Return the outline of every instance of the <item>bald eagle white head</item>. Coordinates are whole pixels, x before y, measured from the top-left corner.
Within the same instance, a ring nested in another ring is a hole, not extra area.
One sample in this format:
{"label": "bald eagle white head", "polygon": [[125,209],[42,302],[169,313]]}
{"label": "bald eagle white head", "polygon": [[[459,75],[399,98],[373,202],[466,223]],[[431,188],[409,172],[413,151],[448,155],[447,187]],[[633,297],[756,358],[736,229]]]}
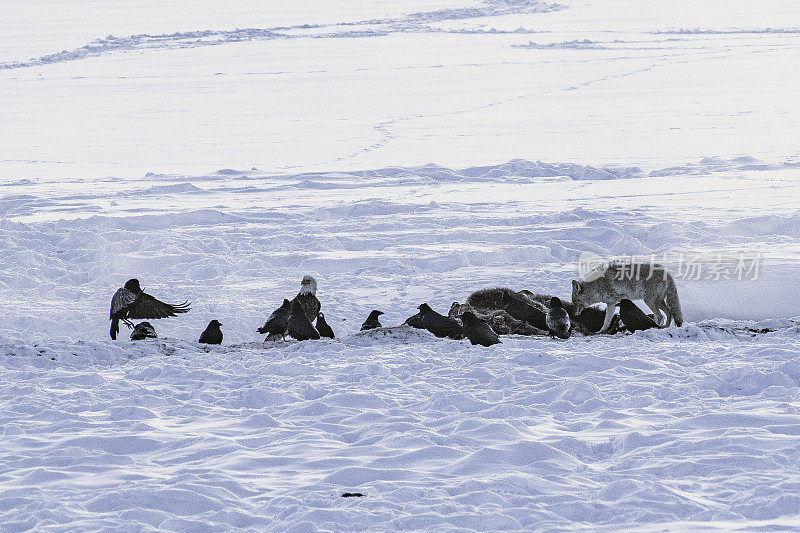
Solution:
{"label": "bald eagle white head", "polygon": [[311,276],[305,275],[302,279],[301,283],[300,294],[309,294],[316,295],[317,287],[317,283],[315,279]]}

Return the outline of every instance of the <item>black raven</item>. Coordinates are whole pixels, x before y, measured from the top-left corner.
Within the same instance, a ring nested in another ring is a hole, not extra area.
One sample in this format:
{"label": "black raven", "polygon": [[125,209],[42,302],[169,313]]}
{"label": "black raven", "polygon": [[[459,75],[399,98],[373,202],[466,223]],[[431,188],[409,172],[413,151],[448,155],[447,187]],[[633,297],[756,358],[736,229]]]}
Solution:
{"label": "black raven", "polygon": [[379,316],[385,313],[378,310],[372,310],[368,317],[362,325],[361,331],[378,328],[382,327],[379,321]]}
{"label": "black raven", "polygon": [[291,313],[288,319],[288,331],[289,335],[298,340],[320,339],[320,335],[306,315],[302,305],[299,301],[295,300],[292,304]]}
{"label": "black raven", "polygon": [[133,341],[139,340],[143,340],[147,338],[158,338],[154,328],[150,323],[145,321],[135,325],[130,338]]}
{"label": "black raven", "polygon": [[142,291],[138,279],[131,279],[126,282],[124,287],[117,290],[112,299],[110,313],[111,326],[110,331],[111,338],[115,340],[119,329],[119,320],[125,322],[128,327],[133,328],[132,319],[155,319],[175,316],[180,313],[187,313],[190,309],[188,301],[177,305],[167,304]]}
{"label": "black raven", "polygon": [[652,328],[660,328],[661,326],[643,312],[638,306],[628,299],[622,299],[619,303],[620,312],[619,315],[622,322],[626,329],[632,332],[639,330],[644,330]]}
{"label": "black raven", "polygon": [[330,326],[326,321],[323,313],[320,312],[317,317],[316,324],[316,328],[319,333],[322,337],[335,338],[334,332]]}
{"label": "black raven", "polygon": [[473,345],[479,344],[485,346],[490,346],[501,342],[498,336],[493,330],[488,323],[480,319],[472,311],[465,311],[461,317],[467,337]]}
{"label": "black raven", "polygon": [[546,320],[546,316],[544,312],[519,296],[504,289],[502,296],[503,308],[514,318],[525,322],[539,329],[547,330]]}
{"label": "black raven", "polygon": [[206,344],[221,344],[223,339],[223,334],[220,328],[222,324],[216,320],[211,320],[206,328],[201,335],[198,342]]}
{"label": "black raven", "polygon": [[422,327],[438,337],[448,337],[454,339],[463,339],[465,335],[464,327],[455,320],[440,314],[432,309],[427,303],[423,303],[417,308],[420,310]]}
{"label": "black raven", "polygon": [[271,314],[264,325],[256,331],[259,333],[268,335],[266,340],[276,340],[285,337],[288,327],[288,319],[291,312],[292,304],[288,299],[284,299],[283,304]]}

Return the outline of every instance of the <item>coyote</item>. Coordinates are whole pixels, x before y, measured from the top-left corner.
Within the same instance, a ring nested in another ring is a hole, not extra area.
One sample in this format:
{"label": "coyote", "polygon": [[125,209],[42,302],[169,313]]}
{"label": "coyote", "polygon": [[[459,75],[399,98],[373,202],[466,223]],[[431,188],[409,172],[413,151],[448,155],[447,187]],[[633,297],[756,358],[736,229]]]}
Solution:
{"label": "coyote", "polygon": [[[683,321],[682,313],[674,280],[664,267],[656,264],[644,263],[611,263],[601,276],[593,280],[580,282],[573,279],[572,300],[577,312],[597,302],[603,302],[607,305],[604,323],[601,332],[607,332],[617,306],[622,299],[642,299],[654,313],[656,322],[663,326],[668,326],[673,319],[677,326],[681,326]],[[662,310],[666,316],[662,315]]]}

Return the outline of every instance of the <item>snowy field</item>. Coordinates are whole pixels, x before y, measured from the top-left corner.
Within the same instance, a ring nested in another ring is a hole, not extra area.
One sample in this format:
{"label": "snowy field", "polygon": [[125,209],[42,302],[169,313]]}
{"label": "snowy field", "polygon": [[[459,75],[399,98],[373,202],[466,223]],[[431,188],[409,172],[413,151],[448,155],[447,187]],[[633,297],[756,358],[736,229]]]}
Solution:
{"label": "snowy field", "polygon": [[[0,361],[0,531],[355,531],[800,530],[800,98],[800,8],[793,1],[757,3],[713,1],[649,6],[633,1],[520,0],[286,3],[245,1],[211,5],[122,0],[101,11],[96,2],[41,3],[9,0],[0,24]],[[666,330],[554,340],[543,337],[504,336],[500,345],[484,348],[399,326],[424,301],[442,313],[480,288],[503,286],[569,297],[580,254],[700,259],[701,279],[681,275],[672,261],[686,323]],[[115,289],[137,276],[146,291],[168,302],[192,301],[191,313],[153,322],[160,339],[136,342],[108,339],[108,307]],[[337,340],[268,343],[255,331],[283,299],[296,295],[303,274],[317,278],[322,308]],[[208,348],[195,342],[211,318],[223,322],[224,345]],[[738,255],[759,256],[758,270],[736,280],[734,260]],[[387,328],[359,334],[359,326],[374,307]],[[709,269],[721,258],[726,271],[718,280]]]}

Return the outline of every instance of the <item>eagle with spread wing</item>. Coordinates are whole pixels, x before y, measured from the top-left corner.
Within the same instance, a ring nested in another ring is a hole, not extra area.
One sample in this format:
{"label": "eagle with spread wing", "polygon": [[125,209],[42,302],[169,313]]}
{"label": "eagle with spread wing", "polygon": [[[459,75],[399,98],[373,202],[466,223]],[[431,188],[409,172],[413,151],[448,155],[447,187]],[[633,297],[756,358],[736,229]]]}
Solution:
{"label": "eagle with spread wing", "polygon": [[119,329],[119,321],[122,320],[129,328],[133,328],[132,319],[155,319],[175,316],[180,313],[187,313],[190,309],[188,301],[177,305],[167,304],[142,291],[138,279],[129,279],[123,287],[118,289],[112,299],[110,313],[111,326],[110,331],[111,338],[115,340]]}

